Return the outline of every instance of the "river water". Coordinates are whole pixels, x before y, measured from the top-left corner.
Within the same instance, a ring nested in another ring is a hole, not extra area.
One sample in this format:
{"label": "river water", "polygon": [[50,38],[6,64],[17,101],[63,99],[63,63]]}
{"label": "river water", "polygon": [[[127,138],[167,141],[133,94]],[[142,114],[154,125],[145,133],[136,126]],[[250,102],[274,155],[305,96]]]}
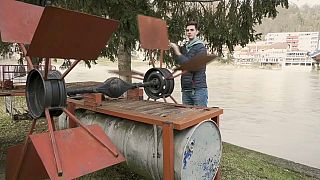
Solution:
{"label": "river water", "polygon": [[[221,129],[223,141],[282,158],[314,167],[320,168],[320,72],[293,70],[295,71],[252,69],[237,68],[230,66],[221,66],[214,64],[210,64],[207,68],[207,78],[209,89],[209,107],[217,106],[224,109],[224,113],[221,117]],[[107,78],[114,75],[109,74],[108,70],[117,68],[116,63],[108,63],[104,64],[96,65],[88,69],[83,65],[78,65],[66,78],[66,82],[79,81],[103,81]],[[175,82],[176,86],[172,95],[181,103],[180,84],[180,80],[176,77]],[[133,63],[132,69],[144,72],[150,67],[144,62]]]}
{"label": "river water", "polygon": [[292,71],[276,70],[219,68],[211,66],[208,74],[209,90],[210,88],[209,103],[210,106],[218,106],[224,109],[224,115],[222,116],[221,127],[223,141],[227,142],[265,153],[311,166],[320,168],[320,73],[307,71]]}

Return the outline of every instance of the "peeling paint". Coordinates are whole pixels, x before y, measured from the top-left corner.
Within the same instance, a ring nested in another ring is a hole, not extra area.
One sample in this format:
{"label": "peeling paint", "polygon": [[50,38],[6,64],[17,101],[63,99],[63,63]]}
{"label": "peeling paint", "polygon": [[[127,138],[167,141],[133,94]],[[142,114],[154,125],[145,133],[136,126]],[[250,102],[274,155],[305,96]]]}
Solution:
{"label": "peeling paint", "polygon": [[187,162],[191,157],[193,153],[193,151],[192,151],[188,148],[186,149],[189,149],[184,152],[183,163],[183,169],[186,169],[187,163]]}
{"label": "peeling paint", "polygon": [[204,179],[212,179],[215,175],[219,165],[219,161],[217,161],[213,158],[209,158],[209,159],[205,161],[207,162],[202,163],[202,170],[204,171],[204,175],[201,177]]}

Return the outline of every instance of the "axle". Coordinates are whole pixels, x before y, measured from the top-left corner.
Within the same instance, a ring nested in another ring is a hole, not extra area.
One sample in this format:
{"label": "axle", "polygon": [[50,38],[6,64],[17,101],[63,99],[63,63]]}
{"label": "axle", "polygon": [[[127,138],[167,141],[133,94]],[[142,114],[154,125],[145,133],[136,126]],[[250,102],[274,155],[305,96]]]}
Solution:
{"label": "axle", "polygon": [[138,83],[128,83],[116,77],[112,77],[110,78],[109,78],[103,83],[97,86],[93,86],[82,88],[76,88],[78,87],[72,88],[67,88],[67,95],[70,96],[78,94],[91,93],[101,93],[106,95],[112,98],[116,98],[120,97],[123,93],[131,89],[142,87],[146,88],[150,87],[154,87],[159,85],[159,81],[155,79],[152,80],[148,82]]}

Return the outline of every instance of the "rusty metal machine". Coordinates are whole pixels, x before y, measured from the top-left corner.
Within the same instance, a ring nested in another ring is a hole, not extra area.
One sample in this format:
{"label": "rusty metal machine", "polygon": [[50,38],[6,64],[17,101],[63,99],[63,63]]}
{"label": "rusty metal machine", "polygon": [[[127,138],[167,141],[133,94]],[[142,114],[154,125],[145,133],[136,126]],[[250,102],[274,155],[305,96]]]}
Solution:
{"label": "rusty metal machine", "polygon": [[[6,174],[6,179],[41,179],[45,178],[56,179],[73,179],[94,171],[119,163],[125,160],[122,154],[119,153],[117,149],[99,126],[95,125],[85,126],[73,115],[66,108],[66,92],[64,78],[77,63],[81,60],[96,59],[112,34],[117,28],[118,22],[114,20],[101,18],[53,7],[40,7],[31,5],[16,1],[6,1],[1,1],[1,36],[3,41],[21,43],[20,46],[28,60],[29,70],[26,86],[26,97],[30,115],[33,119],[32,126],[24,144],[19,145],[9,148],[7,157]],[[63,74],[56,71],[50,71],[50,58],[68,58],[77,59],[70,69]],[[61,114],[63,112],[69,115],[71,120],[78,124],[78,127],[60,131],[56,131],[53,117]],[[48,124],[48,133],[33,134],[34,128],[38,118],[45,116]],[[35,57],[46,58],[44,71],[40,71],[33,66],[29,57]],[[24,47],[24,43],[30,44],[28,51]]]}
{"label": "rusty metal machine", "polygon": [[[187,71],[196,70],[217,57],[213,55],[198,56],[176,69],[172,72],[162,66],[163,51],[168,50],[168,39],[166,22],[160,19],[138,15],[141,46],[146,49],[160,49],[160,68],[151,68],[145,73],[113,71],[118,74],[138,75],[142,82],[136,83],[128,83],[116,77],[108,78],[104,83],[84,88],[75,87],[66,88],[65,78],[72,69],[82,60],[89,60],[96,59],[119,24],[116,20],[102,18],[54,7],[41,7],[10,0],[2,0],[0,4],[0,29],[2,41],[18,43],[28,62],[28,74],[26,86],[26,97],[29,113],[33,120],[32,126],[24,143],[10,148],[7,155],[6,174],[6,179],[73,179],[95,171],[127,160],[132,165],[139,164],[139,161],[131,160],[131,156],[146,154],[133,148],[130,153],[126,152],[119,142],[127,140],[114,138],[117,133],[128,135],[120,129],[112,134],[112,129],[119,126],[101,126],[102,122],[108,122],[102,119],[92,123],[99,114],[92,117],[90,123],[86,117],[79,119],[75,114],[76,109],[84,109],[105,115],[124,119],[114,123],[121,124],[129,120],[136,127],[146,128],[145,132],[136,131],[135,136],[148,138],[147,132],[154,132],[153,143],[145,142],[144,147],[153,146],[155,151],[148,154],[148,158],[156,160],[151,166],[148,176],[154,179],[186,179],[200,176],[204,179],[213,179],[217,175],[221,156],[221,136],[218,128],[219,118],[223,111],[218,108],[204,108],[149,101],[133,101],[120,99],[107,101],[102,100],[103,95],[116,99],[128,90],[142,87],[149,98],[155,100],[169,97],[176,102],[171,95],[174,88],[174,78]],[[76,59],[63,74],[58,71],[51,70],[51,58]],[[37,119],[45,117],[48,124],[48,133],[33,134]],[[63,114],[68,117],[68,122],[64,129],[56,129],[54,117]],[[35,68],[31,62],[31,57],[45,58],[43,71]],[[76,99],[71,97],[78,94],[83,94],[84,99]],[[137,169],[142,172],[149,164]],[[208,132],[207,137],[202,138],[204,132]],[[27,50],[24,44],[30,44]],[[134,139],[128,143],[141,140]],[[94,96],[94,100],[86,101]],[[211,144],[208,147],[201,144]],[[145,162],[142,156],[139,160]],[[200,159],[191,157],[200,156]],[[183,71],[175,75],[179,70]]]}

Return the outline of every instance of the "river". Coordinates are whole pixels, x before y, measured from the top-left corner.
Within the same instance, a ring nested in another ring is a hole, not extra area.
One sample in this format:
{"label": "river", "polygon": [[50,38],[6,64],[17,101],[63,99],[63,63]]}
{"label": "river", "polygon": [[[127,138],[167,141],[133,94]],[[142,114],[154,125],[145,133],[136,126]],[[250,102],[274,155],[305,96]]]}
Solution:
{"label": "river", "polygon": [[218,106],[224,109],[224,113],[221,124],[222,137],[224,141],[261,152],[315,167],[320,168],[320,72],[300,71],[266,70],[258,69],[231,69],[211,67],[208,78],[210,92],[209,101],[209,106]]}
{"label": "river", "polygon": [[[252,69],[236,68],[232,66],[223,66],[215,64],[209,64],[207,68],[207,78],[209,89],[209,107],[217,106],[224,109],[224,113],[221,117],[221,129],[223,141],[247,148],[293,161],[314,167],[320,168],[320,73],[309,71],[298,71]],[[80,64],[67,76],[66,81],[103,81],[107,78],[114,75],[109,74],[107,70],[117,68],[116,63],[103,63],[88,69]],[[180,80],[176,78],[173,96],[181,103]],[[132,64],[132,69],[144,72],[150,67],[144,62],[140,62]]]}

